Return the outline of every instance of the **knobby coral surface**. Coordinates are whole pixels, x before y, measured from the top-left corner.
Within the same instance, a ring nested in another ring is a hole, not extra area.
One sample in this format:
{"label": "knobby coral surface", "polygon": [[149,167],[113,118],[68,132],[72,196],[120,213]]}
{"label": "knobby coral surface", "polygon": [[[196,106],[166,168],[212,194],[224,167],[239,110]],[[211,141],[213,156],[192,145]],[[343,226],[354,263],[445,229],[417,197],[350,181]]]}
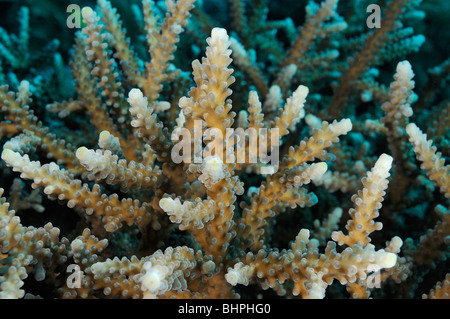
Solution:
{"label": "knobby coral surface", "polygon": [[[414,56],[426,42],[422,32],[426,14],[434,12],[417,0],[390,0],[380,5],[380,28],[368,27],[368,1],[296,1],[300,13],[283,12],[287,1],[249,0],[209,1],[182,0],[132,1],[125,11],[135,23],[127,30],[118,10],[107,0],[98,0],[96,6],[80,8],[81,28],[75,32],[68,67],[55,49],[45,51],[53,62],[46,73],[31,55],[30,10],[23,5],[18,12],[18,33],[0,27],[0,131],[2,139],[2,183],[0,207],[0,298],[249,298],[264,297],[301,298],[449,298],[450,166],[445,163],[449,155],[450,97],[445,87],[450,69],[447,51],[433,68],[419,63],[420,83],[416,86]],[[63,76],[70,70],[73,81]]]}

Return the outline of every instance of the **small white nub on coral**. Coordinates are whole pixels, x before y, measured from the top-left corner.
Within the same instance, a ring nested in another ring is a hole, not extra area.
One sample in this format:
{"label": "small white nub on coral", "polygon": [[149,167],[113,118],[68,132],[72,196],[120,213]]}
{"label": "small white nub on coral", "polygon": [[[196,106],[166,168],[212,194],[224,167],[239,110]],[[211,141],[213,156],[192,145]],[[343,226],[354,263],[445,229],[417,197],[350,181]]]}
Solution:
{"label": "small white nub on coral", "polygon": [[328,166],[327,166],[326,162],[321,162],[319,163],[315,163],[311,164],[309,174],[310,179],[313,180],[314,180],[323,176],[323,175],[327,170]]}
{"label": "small white nub on coral", "polygon": [[[423,135],[421,130],[419,129],[415,123],[409,123],[406,127],[406,131],[410,137],[411,141],[414,143],[419,144],[422,142],[426,141],[426,135]],[[425,136],[425,138],[422,137]]]}
{"label": "small white nub on coral", "polygon": [[84,243],[79,239],[76,239],[72,241],[70,245],[72,250],[75,254],[81,252],[81,251],[84,247]]}
{"label": "small white nub on coral", "polygon": [[289,130],[293,130],[298,122],[305,117],[305,112],[304,107],[309,90],[307,86],[301,85],[294,91],[291,97],[287,99],[285,107],[285,111],[293,117],[292,123],[289,126]]}
{"label": "small white nub on coral", "polygon": [[171,213],[175,211],[180,209],[182,205],[179,199],[178,198],[174,200],[175,199],[169,198],[162,198],[159,202],[159,206],[167,213]]}
{"label": "small white nub on coral", "polygon": [[93,19],[97,16],[96,15],[93,9],[89,7],[83,7],[81,11],[82,16],[85,21],[85,22],[89,23],[93,23]]}
{"label": "small white nub on coral", "polygon": [[96,151],[88,149],[85,147],[82,147],[78,148],[75,155],[83,166],[88,170],[91,171],[96,172],[99,170],[103,170],[107,164],[107,161],[105,157],[101,152],[101,151],[96,152]]}
{"label": "small white nub on coral", "polygon": [[234,269],[230,269],[225,276],[226,279],[228,283],[232,285],[232,286],[236,286],[239,282],[240,275],[238,271]]}
{"label": "small white nub on coral", "polygon": [[303,115],[304,113],[303,106],[306,100],[306,98],[309,93],[309,88],[303,85],[300,85],[294,92],[292,96],[294,102],[298,103],[297,107],[303,110]]}
{"label": "small white nub on coral", "polygon": [[390,268],[394,266],[396,264],[397,260],[397,255],[393,253],[387,252],[382,249],[375,253],[375,262],[379,267],[384,268]]}
{"label": "small white nub on coral", "polygon": [[130,114],[132,114],[134,118],[131,122],[131,126],[138,128],[146,125],[146,120],[153,114],[154,108],[152,107],[148,107],[148,101],[147,97],[145,97],[140,89],[134,88],[129,92],[127,101],[131,106],[129,110]]}
{"label": "small white nub on coral", "polygon": [[249,105],[254,106],[261,105],[258,94],[256,91],[250,91],[249,94],[248,101]]}
{"label": "small white nub on coral", "polygon": [[165,111],[170,109],[171,105],[169,102],[165,101],[158,101],[155,103],[154,110],[157,113]]}
{"label": "small white nub on coral", "polygon": [[309,115],[306,115],[305,120],[306,124],[312,129],[320,129],[322,125],[322,121],[317,117],[311,114],[307,114]]}
{"label": "small white nub on coral", "polygon": [[397,64],[396,73],[397,71],[396,76],[397,76],[399,81],[404,82],[411,80],[414,76],[414,72],[413,72],[411,64],[410,65],[409,61],[405,60],[406,61],[402,61]]}
{"label": "small white nub on coral", "polygon": [[298,234],[297,238],[302,241],[306,241],[305,242],[309,241],[310,233],[311,232],[307,229],[301,229]]}
{"label": "small white nub on coral", "polygon": [[82,162],[88,161],[90,157],[91,153],[90,155],[91,152],[89,152],[90,150],[83,146],[84,147],[79,147],[76,152],[76,157]]}
{"label": "small white nub on coral", "polygon": [[166,276],[170,273],[169,267],[165,267],[160,265],[154,265],[150,262],[145,262],[143,266],[143,270],[145,271],[144,275],[140,279],[141,284],[141,288],[144,292],[144,298],[155,298],[159,294],[164,293],[168,288],[168,284],[166,280],[165,281]]}
{"label": "small white nub on coral", "polygon": [[290,64],[284,69],[285,73],[286,74],[284,74],[286,78],[292,78],[295,74],[296,73],[298,68],[297,65],[293,64]]}
{"label": "small white nub on coral", "polygon": [[403,242],[401,238],[397,236],[395,236],[389,243],[389,244],[386,249],[387,250],[392,253],[399,253],[401,248],[403,244]]}
{"label": "small white nub on coral", "polygon": [[215,263],[211,260],[204,263],[201,268],[202,274],[212,274],[216,268],[216,267]]}
{"label": "small white nub on coral", "polygon": [[252,266],[247,266],[242,263],[242,262],[238,262],[240,263],[235,264],[234,268],[230,267],[225,275],[225,278],[227,282],[233,286],[235,286],[238,284],[248,285],[251,278],[254,272],[254,267]]}
{"label": "small white nub on coral", "polygon": [[107,144],[108,146],[111,136],[111,135],[108,131],[104,130],[99,134],[99,136],[98,145],[102,148],[104,148]]}
{"label": "small white nub on coral", "polygon": [[282,102],[282,97],[281,88],[277,85],[273,85],[269,88],[269,92],[267,95],[265,100],[263,110],[264,108],[264,112],[271,112],[276,110]]}
{"label": "small white nub on coral", "polygon": [[225,166],[223,162],[218,155],[212,155],[214,156],[209,156],[205,158],[201,166],[201,170],[202,174],[197,178],[208,188],[215,184],[221,180],[226,176],[225,170]]}
{"label": "small white nub on coral", "polygon": [[211,36],[214,40],[215,39],[219,40],[228,39],[228,35],[226,29],[222,28],[220,28],[216,27],[212,29]]}
{"label": "small white nub on coral", "polygon": [[9,149],[4,149],[1,156],[3,160],[7,163],[11,165],[22,157],[20,155],[19,153]]}
{"label": "small white nub on coral", "polygon": [[389,170],[391,169],[392,165],[393,159],[390,155],[384,154],[382,154],[377,161],[374,166],[373,171],[374,174],[379,175],[383,178],[387,178],[389,175]]}
{"label": "small white nub on coral", "polygon": [[21,81],[19,86],[18,89],[19,92],[29,92],[30,90],[30,85],[29,81],[25,80]]}
{"label": "small white nub on coral", "polygon": [[350,119],[344,119],[339,122],[335,123],[332,124],[332,128],[334,132],[338,135],[346,135],[352,128],[352,123]]}
{"label": "small white nub on coral", "polygon": [[130,105],[137,108],[147,107],[148,103],[147,98],[143,96],[143,94],[141,90],[136,88],[134,88],[129,92],[129,96],[127,100]]}

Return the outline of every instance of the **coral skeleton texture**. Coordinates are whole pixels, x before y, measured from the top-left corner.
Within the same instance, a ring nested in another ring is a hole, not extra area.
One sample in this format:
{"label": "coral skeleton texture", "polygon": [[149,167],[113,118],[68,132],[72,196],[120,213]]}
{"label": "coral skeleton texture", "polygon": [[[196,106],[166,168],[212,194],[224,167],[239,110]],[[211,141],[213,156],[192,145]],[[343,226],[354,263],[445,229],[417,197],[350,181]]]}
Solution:
{"label": "coral skeleton texture", "polygon": [[[19,33],[15,35],[0,27],[0,135],[2,139],[0,206],[0,298],[249,298],[270,297],[315,299],[330,298],[449,298],[450,179],[449,152],[450,97],[443,88],[449,77],[448,59],[428,72],[430,80],[441,85],[422,84],[416,94],[414,63],[404,58],[419,51],[426,38],[413,30],[423,22],[424,10],[420,0],[392,0],[383,2],[382,28],[366,28],[366,1],[302,1],[302,25],[289,16],[274,20],[273,8],[283,11],[281,1],[257,0],[201,1],[190,0],[134,1],[127,7],[135,25],[126,31],[125,22],[109,0],[98,0],[95,7],[82,7],[82,27],[76,31],[67,67],[60,54],[49,49],[55,63],[46,81],[29,71],[31,49],[30,8],[23,6],[19,11]],[[64,78],[62,70],[69,67],[74,81]],[[390,85],[383,84],[380,73],[389,74]],[[223,23],[222,10],[229,20]]]}

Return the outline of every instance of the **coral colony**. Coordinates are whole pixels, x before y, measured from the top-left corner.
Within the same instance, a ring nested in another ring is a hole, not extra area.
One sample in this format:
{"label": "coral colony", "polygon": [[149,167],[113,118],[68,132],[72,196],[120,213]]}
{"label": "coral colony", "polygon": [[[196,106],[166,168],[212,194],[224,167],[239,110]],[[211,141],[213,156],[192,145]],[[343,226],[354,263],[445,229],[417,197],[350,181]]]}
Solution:
{"label": "coral colony", "polygon": [[[4,13],[0,35],[0,130],[2,141],[0,228],[0,298],[449,298],[450,193],[449,156],[450,93],[448,86],[450,67],[447,26],[439,28],[438,14],[450,13],[448,1],[390,0],[379,5],[363,0],[270,1],[266,0],[213,0],[119,1],[99,0],[94,4],[67,3],[60,11],[60,31],[48,31],[46,39],[40,25],[33,26],[34,15],[43,17],[43,6],[56,7],[51,0],[12,6]],[[57,33],[69,30],[74,37],[57,40]],[[33,45],[45,39],[48,45]],[[423,50],[429,54],[425,60],[420,54]]]}

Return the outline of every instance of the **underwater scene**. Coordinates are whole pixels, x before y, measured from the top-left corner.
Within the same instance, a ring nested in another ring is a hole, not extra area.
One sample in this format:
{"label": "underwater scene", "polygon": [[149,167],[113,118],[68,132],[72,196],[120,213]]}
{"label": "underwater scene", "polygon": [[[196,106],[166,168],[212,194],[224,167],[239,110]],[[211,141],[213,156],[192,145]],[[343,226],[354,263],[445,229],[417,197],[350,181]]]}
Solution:
{"label": "underwater scene", "polygon": [[450,0],[91,0],[0,0],[0,299],[450,299],[450,69]]}

